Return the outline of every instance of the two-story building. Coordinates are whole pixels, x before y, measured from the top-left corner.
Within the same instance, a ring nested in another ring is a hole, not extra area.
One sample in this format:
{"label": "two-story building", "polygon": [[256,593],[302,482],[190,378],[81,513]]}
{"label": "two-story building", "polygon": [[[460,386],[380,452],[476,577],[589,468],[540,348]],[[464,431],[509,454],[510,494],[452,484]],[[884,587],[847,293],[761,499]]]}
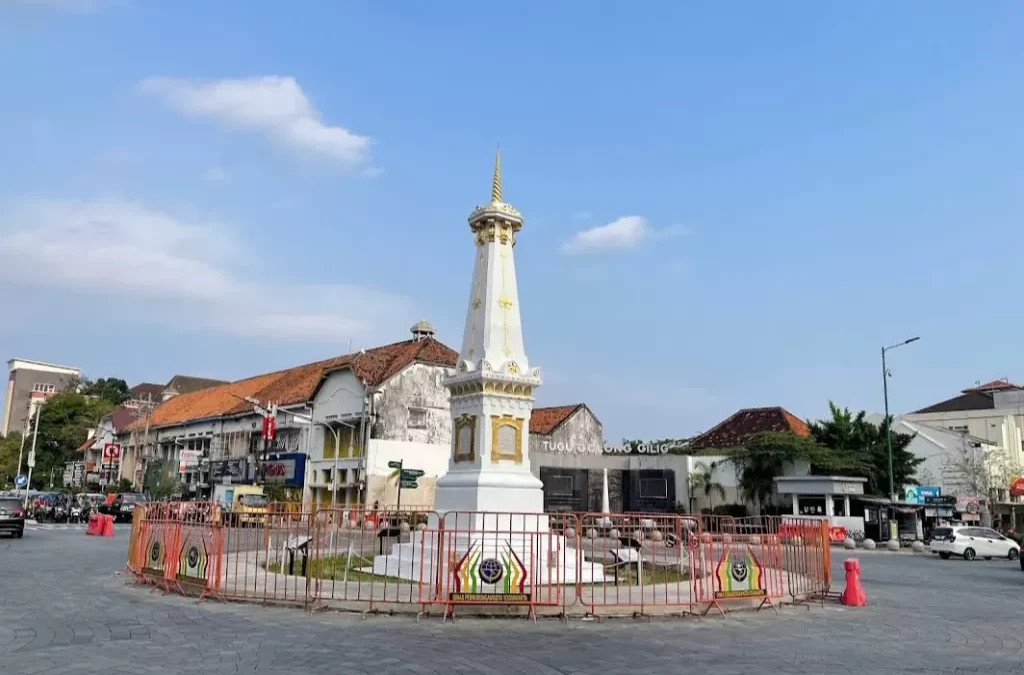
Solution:
{"label": "two-story building", "polygon": [[[435,339],[433,327],[420,321],[409,340],[174,396],[156,407],[146,421],[148,431],[141,434],[142,420],[119,434],[119,440],[129,453],[136,448],[143,461],[160,461],[180,468],[187,496],[211,498],[215,484],[251,483],[265,470],[267,480],[319,504],[393,503],[398,486],[387,463],[402,460],[407,467],[425,471],[417,489],[402,491],[405,504],[432,504],[434,483],[447,469],[450,446],[450,422],[446,389],[439,384],[449,368],[454,367],[457,353]],[[263,441],[261,408],[276,407],[274,440]]]}
{"label": "two-story building", "polygon": [[1009,490],[1013,479],[1024,475],[1024,387],[1001,379],[962,390],[959,395],[902,416],[903,421],[952,431],[961,436],[975,439],[967,446],[968,451],[984,450],[976,455],[985,461],[991,475],[990,495],[994,503],[1010,503],[1019,500],[1010,498]]}

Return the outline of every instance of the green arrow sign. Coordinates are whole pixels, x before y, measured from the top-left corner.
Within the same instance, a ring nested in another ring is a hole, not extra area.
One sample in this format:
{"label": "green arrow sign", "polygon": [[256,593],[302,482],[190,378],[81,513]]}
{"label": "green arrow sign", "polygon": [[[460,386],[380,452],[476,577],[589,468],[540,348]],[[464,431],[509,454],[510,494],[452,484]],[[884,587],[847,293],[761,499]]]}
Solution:
{"label": "green arrow sign", "polygon": [[407,480],[400,480],[400,486],[404,489],[414,489],[418,487],[418,483],[417,483],[416,479],[409,479]]}
{"label": "green arrow sign", "polygon": [[401,478],[405,480],[411,479],[415,479],[424,475],[426,473],[422,470],[410,469],[403,469],[401,472]]}
{"label": "green arrow sign", "polygon": [[388,467],[394,469],[400,469],[402,466],[402,461],[389,461],[388,463]]}

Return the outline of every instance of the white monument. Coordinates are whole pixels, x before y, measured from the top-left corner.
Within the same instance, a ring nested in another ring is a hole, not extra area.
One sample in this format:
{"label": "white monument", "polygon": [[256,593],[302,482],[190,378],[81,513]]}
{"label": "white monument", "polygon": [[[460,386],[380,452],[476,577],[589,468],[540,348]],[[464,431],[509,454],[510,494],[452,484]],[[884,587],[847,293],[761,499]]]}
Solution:
{"label": "white monument", "polygon": [[[465,558],[484,563],[507,560],[522,563],[533,576],[532,583],[573,583],[577,582],[576,549],[567,549],[567,538],[550,531],[548,518],[543,512],[543,484],[530,470],[529,429],[534,389],[541,384],[540,368],[531,368],[524,345],[519,306],[514,255],[515,240],[524,223],[520,212],[502,200],[500,154],[495,161],[490,203],[475,208],[468,218],[475,245],[475,262],[461,350],[457,364],[443,383],[449,389],[452,420],[452,449],[448,472],[436,482],[435,507],[449,532],[440,544],[436,535],[413,535],[414,542],[396,545],[390,555],[375,557],[372,573],[423,581],[423,559],[441,544],[445,554],[436,557],[444,567]],[[602,581],[604,568],[584,563],[583,582]],[[438,530],[437,518],[431,518],[427,532]]]}

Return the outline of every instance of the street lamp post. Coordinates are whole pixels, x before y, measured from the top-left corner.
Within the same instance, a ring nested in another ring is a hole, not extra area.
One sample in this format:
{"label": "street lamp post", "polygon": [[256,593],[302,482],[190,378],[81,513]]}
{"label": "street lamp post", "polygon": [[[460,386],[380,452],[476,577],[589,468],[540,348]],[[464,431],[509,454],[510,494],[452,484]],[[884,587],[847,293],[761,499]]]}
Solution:
{"label": "street lamp post", "polygon": [[[338,480],[337,476],[338,472],[338,455],[340,451],[340,434],[338,430],[326,422],[314,419],[311,414],[309,416],[300,414],[293,412],[289,412],[293,417],[309,425],[309,429],[307,439],[307,449],[311,451],[311,440],[313,425],[318,424],[331,432],[335,439],[334,454],[334,468],[332,474],[332,508],[336,508],[336,503]],[[337,424],[351,429],[355,429],[355,425],[337,420]],[[313,407],[309,406],[312,413]]]}
{"label": "street lamp post", "polygon": [[891,501],[896,501],[896,497],[894,483],[894,476],[893,459],[891,437],[891,425],[889,417],[887,382],[889,375],[886,365],[886,352],[892,349],[912,343],[920,339],[920,337],[914,337],[900,343],[882,348],[881,350],[883,377],[883,385],[886,431],[886,439],[888,460],[889,478],[889,492]]}

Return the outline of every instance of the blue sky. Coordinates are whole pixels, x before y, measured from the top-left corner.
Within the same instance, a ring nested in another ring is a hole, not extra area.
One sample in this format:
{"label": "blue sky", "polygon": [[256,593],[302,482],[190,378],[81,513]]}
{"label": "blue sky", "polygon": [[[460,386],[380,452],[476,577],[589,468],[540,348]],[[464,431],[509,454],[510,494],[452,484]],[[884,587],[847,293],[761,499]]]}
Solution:
{"label": "blue sky", "polygon": [[879,347],[918,334],[923,340],[892,354],[891,407],[903,412],[950,396],[977,380],[1021,379],[1018,245],[1024,192],[1024,58],[1021,3],[646,2],[638,3],[303,2],[300,10],[279,2],[0,0],[0,298],[0,355],[79,365],[88,375],[163,382],[176,372],[232,379],[405,338],[415,319],[430,319],[444,342],[459,347],[473,263],[466,215],[487,198],[494,146],[502,144],[504,196],[527,217],[516,251],[526,346],[546,377],[539,405],[586,401],[603,421],[608,438],[681,436],[700,431],[741,407],[778,404],[805,418],[825,415],[829,398],[859,410],[881,408]]}

